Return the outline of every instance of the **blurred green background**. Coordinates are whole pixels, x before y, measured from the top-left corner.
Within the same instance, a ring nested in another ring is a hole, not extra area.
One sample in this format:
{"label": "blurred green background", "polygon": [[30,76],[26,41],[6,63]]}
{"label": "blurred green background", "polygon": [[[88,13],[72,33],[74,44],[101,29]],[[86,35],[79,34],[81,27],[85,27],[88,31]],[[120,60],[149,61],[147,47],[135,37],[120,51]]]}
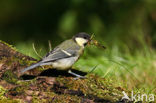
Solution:
{"label": "blurred green background", "polygon": [[156,92],[156,54],[155,50],[156,46],[156,2],[153,0],[125,0],[127,1],[121,0],[43,0],[45,1],[29,0],[24,1],[18,0],[0,0],[0,39],[8,43],[13,45],[21,52],[25,54],[33,57],[39,59],[39,58],[35,53],[33,49],[32,45],[34,42],[37,52],[43,57],[49,48],[48,41],[51,41],[53,47],[57,45],[66,39],[71,38],[75,34],[79,32],[86,32],[90,34],[95,34],[95,38],[102,44],[106,45],[107,50],[103,50],[93,46],[87,48],[84,55],[74,66],[80,70],[89,72],[96,65],[98,65],[94,72],[96,74],[106,78],[110,78],[118,81],[117,83],[125,85],[129,88],[134,88],[138,90],[142,90],[145,92]]}

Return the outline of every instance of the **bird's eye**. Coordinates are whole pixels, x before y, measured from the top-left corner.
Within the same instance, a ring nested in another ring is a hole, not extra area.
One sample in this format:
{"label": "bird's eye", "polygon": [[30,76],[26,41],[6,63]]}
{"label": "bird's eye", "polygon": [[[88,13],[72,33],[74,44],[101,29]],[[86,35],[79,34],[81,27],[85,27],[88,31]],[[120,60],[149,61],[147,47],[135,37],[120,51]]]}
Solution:
{"label": "bird's eye", "polygon": [[87,37],[84,37],[84,39],[87,39]]}

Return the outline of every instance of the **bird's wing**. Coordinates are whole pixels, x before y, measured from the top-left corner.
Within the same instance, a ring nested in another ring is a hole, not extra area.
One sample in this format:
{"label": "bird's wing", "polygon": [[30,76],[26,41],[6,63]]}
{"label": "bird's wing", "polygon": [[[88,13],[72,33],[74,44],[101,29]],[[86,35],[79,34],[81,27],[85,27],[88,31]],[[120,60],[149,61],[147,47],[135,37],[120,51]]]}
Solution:
{"label": "bird's wing", "polygon": [[[56,52],[60,52],[62,50],[59,48],[63,48],[61,49],[67,51],[67,50],[72,49],[76,50],[80,48],[71,40],[67,40],[61,43],[61,44],[56,47],[51,51],[44,56],[43,58],[45,58],[51,55],[51,54],[55,54]],[[64,45],[65,44],[67,45]],[[74,45],[71,45],[72,44]],[[73,49],[73,47],[74,47],[74,48]]]}
{"label": "bird's wing", "polygon": [[77,50],[67,49],[69,50],[57,49],[55,50],[51,53],[48,53],[50,54],[46,56],[42,59],[42,63],[52,62],[60,59],[72,57],[76,55],[77,54]]}
{"label": "bird's wing", "polygon": [[[44,63],[48,62],[52,62],[60,59],[72,57],[78,54],[78,52],[80,48],[73,40],[67,40],[65,41],[58,46],[56,47],[44,57],[41,61]],[[64,45],[65,44],[67,45]]]}

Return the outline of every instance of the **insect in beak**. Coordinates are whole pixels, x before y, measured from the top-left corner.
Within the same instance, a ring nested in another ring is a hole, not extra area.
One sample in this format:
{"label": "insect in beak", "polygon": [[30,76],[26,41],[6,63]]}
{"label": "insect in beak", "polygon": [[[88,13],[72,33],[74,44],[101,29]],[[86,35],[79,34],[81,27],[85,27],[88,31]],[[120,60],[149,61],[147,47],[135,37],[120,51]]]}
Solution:
{"label": "insect in beak", "polygon": [[98,42],[99,41],[93,40],[92,41],[93,45],[94,45],[100,48],[106,49],[106,47]]}
{"label": "insect in beak", "polygon": [[97,40],[93,39],[94,36],[93,33],[88,43],[88,45],[94,45],[100,48],[106,49],[106,47],[99,43]]}

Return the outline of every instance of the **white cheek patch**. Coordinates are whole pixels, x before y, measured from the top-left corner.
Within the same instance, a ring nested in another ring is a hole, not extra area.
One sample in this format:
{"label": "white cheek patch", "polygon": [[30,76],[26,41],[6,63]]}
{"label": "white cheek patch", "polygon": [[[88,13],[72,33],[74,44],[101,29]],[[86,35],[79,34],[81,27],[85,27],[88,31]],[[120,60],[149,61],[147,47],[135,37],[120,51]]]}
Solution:
{"label": "white cheek patch", "polygon": [[87,40],[82,38],[78,38],[78,37],[74,40],[78,43],[77,44],[83,47],[84,45],[85,44],[89,41]]}

